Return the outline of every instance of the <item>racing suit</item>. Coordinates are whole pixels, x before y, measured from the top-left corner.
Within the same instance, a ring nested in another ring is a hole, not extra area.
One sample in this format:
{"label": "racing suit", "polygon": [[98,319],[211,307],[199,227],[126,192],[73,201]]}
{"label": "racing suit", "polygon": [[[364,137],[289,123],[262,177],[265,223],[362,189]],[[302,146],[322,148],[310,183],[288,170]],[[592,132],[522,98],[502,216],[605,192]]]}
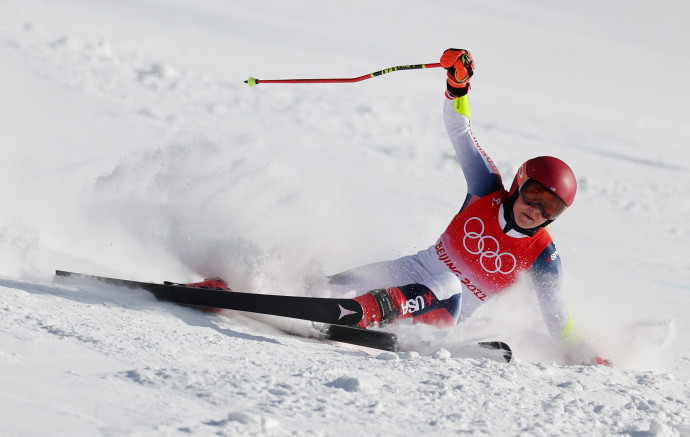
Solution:
{"label": "racing suit", "polygon": [[479,145],[471,130],[467,97],[459,98],[446,94],[443,111],[445,126],[467,181],[468,192],[464,204],[434,245],[413,255],[360,267],[329,277],[327,287],[333,294],[344,297],[355,297],[374,289],[394,289],[401,298],[397,300],[399,317],[413,317],[413,321],[443,326],[451,326],[470,317],[478,307],[515,284],[522,273],[526,272],[532,279],[543,317],[552,336],[565,340],[575,333],[563,300],[561,261],[549,233],[542,227],[532,236],[526,235],[511,227],[504,213],[504,204],[508,196],[497,167]]}

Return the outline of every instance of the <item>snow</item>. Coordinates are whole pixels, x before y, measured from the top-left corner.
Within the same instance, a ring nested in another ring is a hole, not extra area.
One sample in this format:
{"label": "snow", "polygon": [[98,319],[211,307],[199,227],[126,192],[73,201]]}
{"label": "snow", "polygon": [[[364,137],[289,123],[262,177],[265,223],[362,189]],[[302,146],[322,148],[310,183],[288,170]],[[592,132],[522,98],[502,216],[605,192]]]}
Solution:
{"label": "snow", "polygon": [[[4,0],[0,5],[0,130],[4,152],[0,171],[0,434],[9,436],[290,435],[601,435],[690,436],[690,341],[687,336],[690,283],[690,135],[687,131],[690,59],[685,3],[668,0],[657,2],[475,2],[351,1],[341,5],[315,1],[123,0]],[[478,66],[471,93],[474,133],[508,180],[523,161],[538,154],[556,155],[572,165],[581,185],[575,205],[552,228],[567,273],[569,310],[591,344],[616,367],[567,365],[563,351],[549,340],[532,292],[523,284],[485,307],[468,324],[444,331],[397,326],[406,351],[398,353],[370,351],[285,334],[284,330],[311,335],[307,322],[235,313],[210,314],[159,302],[145,292],[52,277],[55,269],[153,281],[195,281],[208,276],[223,276],[237,290],[303,295],[305,279],[415,252],[433,243],[462,203],[466,187],[440,118],[445,75],[441,69],[399,72],[349,85],[245,85],[243,80],[300,77],[353,77],[396,65],[436,62],[447,47],[471,48]],[[481,338],[508,341],[519,359],[512,365],[466,355],[466,344]]]}

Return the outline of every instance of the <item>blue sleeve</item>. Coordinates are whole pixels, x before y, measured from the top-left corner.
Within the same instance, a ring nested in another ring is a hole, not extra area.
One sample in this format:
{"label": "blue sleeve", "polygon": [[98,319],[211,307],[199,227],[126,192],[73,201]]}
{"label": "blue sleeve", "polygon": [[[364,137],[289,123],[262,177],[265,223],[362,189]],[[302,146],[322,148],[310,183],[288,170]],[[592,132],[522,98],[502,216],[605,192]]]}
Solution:
{"label": "blue sleeve", "polygon": [[503,188],[500,174],[494,162],[479,145],[469,126],[470,122],[469,118],[456,110],[453,99],[446,98],[444,108],[444,120],[446,129],[464,173],[467,183],[468,199],[474,196],[483,197]]}
{"label": "blue sleeve", "polygon": [[569,322],[569,316],[563,298],[562,275],[562,267],[560,258],[554,244],[550,243],[533,263],[530,273],[538,299],[543,318],[552,336],[557,339],[562,339],[565,329]]}

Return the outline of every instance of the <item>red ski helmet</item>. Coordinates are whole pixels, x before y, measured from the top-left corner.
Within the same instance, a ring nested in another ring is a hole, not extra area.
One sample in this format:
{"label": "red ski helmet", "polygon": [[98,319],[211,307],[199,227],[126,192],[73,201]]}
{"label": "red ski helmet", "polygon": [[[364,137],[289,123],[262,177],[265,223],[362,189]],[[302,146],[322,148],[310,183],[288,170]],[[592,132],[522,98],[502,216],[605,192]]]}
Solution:
{"label": "red ski helmet", "polygon": [[566,203],[567,207],[571,206],[574,200],[577,189],[577,184],[575,176],[570,167],[564,162],[558,158],[547,156],[540,156],[529,160],[520,166],[510,188],[509,195],[514,195],[526,180],[532,179],[538,182],[547,188],[555,195]]}

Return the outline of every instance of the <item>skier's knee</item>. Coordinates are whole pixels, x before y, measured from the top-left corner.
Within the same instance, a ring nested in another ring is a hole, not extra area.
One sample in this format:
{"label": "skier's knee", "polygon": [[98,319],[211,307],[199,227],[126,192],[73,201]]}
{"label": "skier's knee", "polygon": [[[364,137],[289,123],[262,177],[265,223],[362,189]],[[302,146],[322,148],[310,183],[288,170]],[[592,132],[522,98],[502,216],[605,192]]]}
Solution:
{"label": "skier's knee", "polygon": [[441,274],[433,276],[422,281],[422,285],[428,287],[435,295],[440,300],[445,300],[450,298],[453,296],[462,292],[462,285],[458,277],[454,274],[450,272],[446,272]]}

